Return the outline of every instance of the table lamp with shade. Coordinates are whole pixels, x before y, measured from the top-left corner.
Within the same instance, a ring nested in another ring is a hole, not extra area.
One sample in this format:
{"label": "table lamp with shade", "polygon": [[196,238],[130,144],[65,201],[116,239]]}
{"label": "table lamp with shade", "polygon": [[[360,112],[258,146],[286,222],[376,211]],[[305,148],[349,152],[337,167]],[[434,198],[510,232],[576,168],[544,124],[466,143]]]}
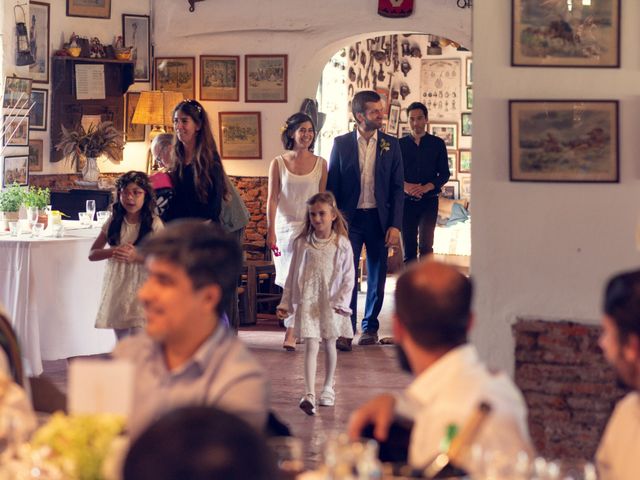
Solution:
{"label": "table lamp with shade", "polygon": [[[167,132],[165,127],[173,125],[172,113],[174,109],[184,98],[182,92],[168,91],[153,91],[142,91],[132,118],[132,124],[138,124],[151,125],[151,130],[149,134],[149,141],[152,141],[158,134]],[[147,168],[149,172],[151,168],[151,154],[149,150]]]}

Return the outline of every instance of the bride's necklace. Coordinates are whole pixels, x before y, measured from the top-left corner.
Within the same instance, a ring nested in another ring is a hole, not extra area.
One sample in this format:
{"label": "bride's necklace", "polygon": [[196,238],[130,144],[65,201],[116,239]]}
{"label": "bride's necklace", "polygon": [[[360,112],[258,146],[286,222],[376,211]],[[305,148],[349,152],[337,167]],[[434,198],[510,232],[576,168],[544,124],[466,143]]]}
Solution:
{"label": "bride's necklace", "polygon": [[325,239],[321,239],[316,236],[314,231],[311,235],[310,238],[310,242],[311,246],[317,249],[321,249],[325,247],[333,240],[335,236],[335,232],[332,231],[330,236],[329,237]]}

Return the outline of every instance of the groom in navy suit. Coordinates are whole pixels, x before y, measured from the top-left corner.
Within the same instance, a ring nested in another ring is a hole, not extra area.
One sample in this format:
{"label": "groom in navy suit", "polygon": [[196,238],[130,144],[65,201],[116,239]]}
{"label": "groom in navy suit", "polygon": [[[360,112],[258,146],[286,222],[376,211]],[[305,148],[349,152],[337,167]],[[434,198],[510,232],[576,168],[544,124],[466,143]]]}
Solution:
{"label": "groom in navy suit", "polygon": [[[349,237],[353,250],[356,274],[363,243],[367,251],[367,289],[366,302],[359,345],[372,345],[378,342],[378,317],[383,302],[386,277],[388,248],[395,248],[399,246],[402,221],[404,196],[403,185],[404,180],[402,157],[397,139],[380,132],[384,114],[381,97],[375,91],[361,91],[354,96],[352,102],[352,112],[357,124],[357,130],[335,138],[329,166],[327,188],[335,195],[338,207],[344,214],[349,224]],[[352,313],[351,318],[354,334],[357,326],[357,281],[352,294],[351,305]],[[344,351],[351,351],[351,339],[340,337],[337,342],[337,348]]]}

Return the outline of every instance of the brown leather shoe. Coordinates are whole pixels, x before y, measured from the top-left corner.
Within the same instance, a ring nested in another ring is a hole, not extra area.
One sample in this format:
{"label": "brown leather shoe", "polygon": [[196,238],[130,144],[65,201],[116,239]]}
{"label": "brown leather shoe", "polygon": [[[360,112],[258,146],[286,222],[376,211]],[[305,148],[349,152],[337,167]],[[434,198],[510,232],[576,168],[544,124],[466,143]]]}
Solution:
{"label": "brown leather shoe", "polygon": [[336,341],[336,348],[341,351],[347,352],[352,351],[352,339],[344,337],[338,337]]}
{"label": "brown leather shoe", "polygon": [[359,340],[358,341],[358,345],[365,346],[378,344],[378,337],[377,333],[363,332]]}

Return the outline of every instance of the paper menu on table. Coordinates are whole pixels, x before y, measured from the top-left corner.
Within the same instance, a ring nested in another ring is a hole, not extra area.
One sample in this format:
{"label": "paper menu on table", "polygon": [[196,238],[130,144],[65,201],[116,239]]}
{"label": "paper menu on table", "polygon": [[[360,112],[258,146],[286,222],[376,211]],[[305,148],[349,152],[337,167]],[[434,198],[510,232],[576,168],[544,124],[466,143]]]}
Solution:
{"label": "paper menu on table", "polygon": [[70,414],[113,413],[128,417],[131,412],[133,403],[134,367],[130,362],[122,360],[105,360],[77,359],[70,362],[69,373],[68,408]]}

